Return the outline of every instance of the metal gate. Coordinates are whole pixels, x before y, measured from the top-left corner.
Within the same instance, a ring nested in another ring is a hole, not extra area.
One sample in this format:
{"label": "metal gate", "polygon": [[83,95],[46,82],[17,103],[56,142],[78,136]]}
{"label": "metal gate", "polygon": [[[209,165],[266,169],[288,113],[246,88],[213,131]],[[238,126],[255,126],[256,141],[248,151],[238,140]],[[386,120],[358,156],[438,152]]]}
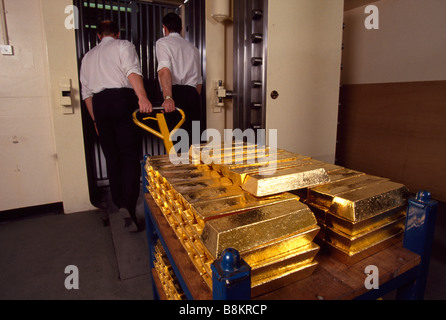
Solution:
{"label": "metal gate", "polygon": [[[163,101],[156,70],[157,66],[155,51],[155,42],[162,37],[162,16],[172,11],[184,16],[185,38],[191,42],[200,50],[202,59],[202,74],[205,79],[205,36],[204,32],[205,14],[204,0],[191,0],[180,6],[161,1],[150,2],[125,0],[73,0],[73,4],[79,9],[79,27],[76,31],[77,55],[79,69],[83,57],[88,51],[98,44],[96,25],[103,20],[112,20],[117,22],[120,27],[121,38],[133,43],[140,59],[147,94],[153,105],[160,105]],[[84,139],[90,194],[90,198],[93,205],[101,201],[102,188],[109,186],[104,156],[101,149],[91,119],[82,100],[82,117],[84,132]],[[156,155],[165,154],[163,142],[158,138],[146,133],[143,140],[143,154]],[[206,115],[205,97],[203,93],[201,107],[202,123],[205,123]]]}

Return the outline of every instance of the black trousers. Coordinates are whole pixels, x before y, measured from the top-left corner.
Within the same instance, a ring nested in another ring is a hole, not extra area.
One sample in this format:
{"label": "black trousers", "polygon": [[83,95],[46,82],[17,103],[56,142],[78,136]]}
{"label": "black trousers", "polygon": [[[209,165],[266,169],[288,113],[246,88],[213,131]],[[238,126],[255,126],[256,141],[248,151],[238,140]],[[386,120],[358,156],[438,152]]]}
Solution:
{"label": "black trousers", "polygon": [[[186,118],[185,122],[181,128],[186,130],[189,135],[189,146],[192,142],[192,121],[200,121],[201,117],[201,107],[200,97],[195,87],[184,85],[173,85],[172,88],[172,92],[173,98],[175,102],[176,107],[181,109],[185,112]],[[170,130],[179,122],[180,116],[176,113],[171,115],[166,116],[166,120],[168,124]]]}
{"label": "black trousers", "polygon": [[132,119],[132,114],[138,107],[138,99],[132,89],[123,88],[121,89],[107,89],[93,96],[93,107],[96,124],[98,131],[100,144],[106,160],[107,172],[109,180],[112,200],[118,208],[127,208],[136,222],[136,204],[139,196],[141,169],[140,162],[142,158],[142,134],[140,129],[134,123]]}

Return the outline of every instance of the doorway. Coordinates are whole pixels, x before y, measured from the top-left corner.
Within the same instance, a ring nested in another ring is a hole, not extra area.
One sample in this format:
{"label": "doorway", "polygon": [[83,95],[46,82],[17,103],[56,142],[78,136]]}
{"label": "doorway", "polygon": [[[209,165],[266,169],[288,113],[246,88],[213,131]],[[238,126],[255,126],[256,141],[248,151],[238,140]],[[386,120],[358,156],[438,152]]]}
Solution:
{"label": "doorway", "polygon": [[[73,0],[73,4],[79,9],[79,27],[76,31],[76,41],[78,65],[80,69],[82,59],[85,54],[98,44],[96,30],[98,22],[105,20],[112,20],[117,22],[121,31],[121,38],[133,43],[140,59],[144,82],[149,98],[154,106],[162,104],[162,95],[158,80],[155,50],[155,42],[162,37],[162,19],[165,14],[172,11],[182,16],[184,25],[184,37],[198,48],[201,54],[203,80],[205,84],[205,0],[191,0],[184,3],[180,1],[142,1],[120,0]],[[108,187],[108,179],[105,160],[93,124],[83,101],[81,101],[84,140],[89,190],[91,203],[95,206],[100,206],[104,189]],[[162,140],[146,133],[143,140],[143,153],[147,155],[162,155],[166,153]],[[201,119],[202,127],[206,127],[206,98],[203,93],[201,104]],[[206,92],[204,87],[202,92]]]}

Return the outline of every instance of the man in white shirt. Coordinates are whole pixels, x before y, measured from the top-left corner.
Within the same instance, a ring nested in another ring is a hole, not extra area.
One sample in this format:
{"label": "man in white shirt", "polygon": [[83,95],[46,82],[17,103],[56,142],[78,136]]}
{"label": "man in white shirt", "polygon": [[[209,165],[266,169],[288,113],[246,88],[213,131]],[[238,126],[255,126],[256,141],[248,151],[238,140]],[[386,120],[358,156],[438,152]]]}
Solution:
{"label": "man in white shirt", "polygon": [[125,221],[125,226],[133,231],[135,226],[142,230],[142,225],[138,226],[136,215],[136,205],[140,190],[140,161],[142,157],[142,135],[137,126],[133,123],[132,114],[138,107],[141,113],[152,113],[152,105],[147,96],[143,83],[140,63],[134,45],[126,40],[119,40],[119,26],[113,21],[102,21],[98,27],[98,37],[101,42],[83,57],[80,75],[80,79],[82,86],[82,95],[99,136],[99,140],[106,159],[110,189],[113,201],[119,209],[119,214]]}
{"label": "man in white shirt", "polygon": [[189,134],[190,141],[192,137],[192,121],[199,121],[201,117],[200,112],[200,97],[203,81],[201,71],[201,63],[200,54],[197,48],[191,43],[181,37],[182,25],[181,18],[176,14],[171,12],[162,18],[164,36],[156,42],[156,53],[158,64],[158,71],[159,79],[164,99],[163,107],[166,113],[173,112],[176,107],[183,109],[186,115],[186,121],[183,127]]}

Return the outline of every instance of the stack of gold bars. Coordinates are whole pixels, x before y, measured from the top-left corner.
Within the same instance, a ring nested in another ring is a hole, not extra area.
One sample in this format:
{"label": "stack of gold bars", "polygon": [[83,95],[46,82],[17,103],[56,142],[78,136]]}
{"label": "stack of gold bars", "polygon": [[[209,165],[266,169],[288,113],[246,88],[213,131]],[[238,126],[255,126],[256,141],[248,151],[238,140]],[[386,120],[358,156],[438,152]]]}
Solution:
{"label": "stack of gold bars", "polygon": [[157,273],[167,299],[170,300],[185,300],[186,298],[184,293],[174,273],[171,265],[166,254],[162,245],[159,240],[155,245],[155,257],[154,266]]}
{"label": "stack of gold bars", "polygon": [[409,191],[404,185],[393,182],[387,179],[340,167],[333,167],[328,173],[331,182],[319,186],[299,191],[302,199],[311,209],[315,214],[321,229],[318,238],[324,241],[332,254],[344,263],[353,264],[379,251],[400,240],[403,234],[405,222],[407,202]]}
{"label": "stack of gold bars", "polygon": [[[252,297],[258,295],[311,275],[319,263],[314,259],[320,248],[315,242],[317,235],[338,251],[357,258],[357,251],[367,247],[370,243],[401,232],[399,222],[403,222],[406,189],[385,179],[373,177],[283,150],[235,142],[231,144],[191,146],[188,159],[174,159],[187,164],[173,164],[168,156],[157,156],[148,158],[145,167],[149,191],[205,282],[212,290],[212,275],[210,265],[226,248],[236,248],[251,267]],[[363,256],[373,251],[365,249]]]}

